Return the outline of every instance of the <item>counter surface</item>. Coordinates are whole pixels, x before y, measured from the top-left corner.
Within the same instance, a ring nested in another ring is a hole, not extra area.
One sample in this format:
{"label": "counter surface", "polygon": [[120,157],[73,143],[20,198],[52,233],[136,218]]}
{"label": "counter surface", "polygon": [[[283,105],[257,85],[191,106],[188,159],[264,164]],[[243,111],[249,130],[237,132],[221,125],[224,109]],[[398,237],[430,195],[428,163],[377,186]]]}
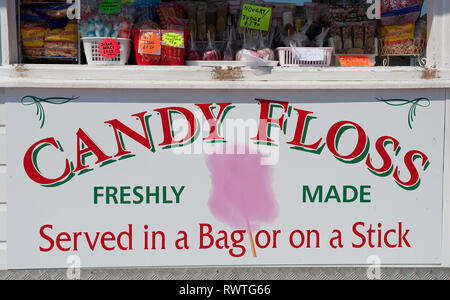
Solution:
{"label": "counter surface", "polygon": [[310,89],[378,89],[433,88],[450,88],[450,69],[429,69],[417,67],[398,67],[344,68],[340,67],[318,68],[311,67],[303,68],[263,67],[258,68],[242,67],[141,66],[99,66],[77,65],[70,66],[64,65],[12,65],[0,67],[0,87],[74,88],[109,88],[164,89],[287,89],[295,90]]}

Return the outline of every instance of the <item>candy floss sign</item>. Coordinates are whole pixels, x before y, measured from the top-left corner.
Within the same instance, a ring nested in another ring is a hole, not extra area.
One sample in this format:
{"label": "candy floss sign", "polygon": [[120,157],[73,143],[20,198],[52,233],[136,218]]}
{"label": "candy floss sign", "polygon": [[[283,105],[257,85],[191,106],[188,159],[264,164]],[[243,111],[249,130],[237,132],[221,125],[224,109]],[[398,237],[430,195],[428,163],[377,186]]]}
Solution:
{"label": "candy floss sign", "polygon": [[92,91],[31,90],[10,92],[7,96],[7,133],[8,268],[66,268],[67,258],[76,255],[82,267],[236,265],[301,265],[366,264],[367,258],[377,254],[382,264],[440,264],[441,255],[444,95],[436,90],[316,93],[268,92],[253,91],[236,93],[214,92],[171,93],[127,91],[104,92]]}

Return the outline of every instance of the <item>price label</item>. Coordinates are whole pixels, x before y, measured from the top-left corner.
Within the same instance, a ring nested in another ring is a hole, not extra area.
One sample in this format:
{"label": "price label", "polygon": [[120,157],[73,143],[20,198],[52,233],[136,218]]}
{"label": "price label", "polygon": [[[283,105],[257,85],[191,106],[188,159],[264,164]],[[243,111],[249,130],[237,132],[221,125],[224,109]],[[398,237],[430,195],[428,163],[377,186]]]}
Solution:
{"label": "price label", "polygon": [[244,4],[242,10],[240,26],[246,28],[259,30],[268,31],[269,29],[271,17],[272,9],[269,7],[265,7],[247,4]]}
{"label": "price label", "polygon": [[325,54],[324,50],[311,48],[312,49],[304,48],[298,49],[294,48],[294,58],[297,60],[305,61],[309,62],[324,61],[325,59]]}
{"label": "price label", "polygon": [[118,0],[102,0],[99,6],[99,10],[103,13],[110,14],[118,12],[121,6],[121,2]]}
{"label": "price label", "polygon": [[119,42],[115,40],[110,38],[106,38],[101,41],[99,45],[99,51],[101,56],[108,59],[112,59],[117,57],[120,51],[120,46]]}
{"label": "price label", "polygon": [[373,64],[368,56],[348,55],[339,55],[339,61],[341,65],[341,66],[348,67],[371,66],[373,66]]}
{"label": "price label", "polygon": [[180,48],[184,48],[184,39],[183,35],[178,33],[172,32],[168,33],[164,33],[162,36],[162,39],[164,43],[170,46]]}
{"label": "price label", "polygon": [[139,54],[156,55],[160,55],[161,53],[161,45],[160,36],[158,33],[154,32],[146,32],[142,34],[141,35],[139,41]]}

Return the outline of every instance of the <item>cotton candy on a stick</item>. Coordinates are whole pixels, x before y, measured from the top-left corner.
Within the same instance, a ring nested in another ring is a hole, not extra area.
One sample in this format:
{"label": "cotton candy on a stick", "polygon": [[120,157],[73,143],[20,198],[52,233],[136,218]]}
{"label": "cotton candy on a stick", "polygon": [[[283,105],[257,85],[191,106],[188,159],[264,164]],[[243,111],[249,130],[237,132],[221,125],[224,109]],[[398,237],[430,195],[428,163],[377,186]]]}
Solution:
{"label": "cotton candy on a stick", "polygon": [[262,154],[248,154],[248,148],[245,154],[212,154],[207,157],[207,163],[211,176],[212,188],[209,200],[209,206],[210,210],[216,219],[234,228],[245,229],[248,231],[254,256],[256,256],[255,246],[253,241],[252,232],[258,229],[260,224],[272,222],[276,218],[278,206],[275,200],[272,188],[271,170],[271,166],[261,164],[262,158]]}

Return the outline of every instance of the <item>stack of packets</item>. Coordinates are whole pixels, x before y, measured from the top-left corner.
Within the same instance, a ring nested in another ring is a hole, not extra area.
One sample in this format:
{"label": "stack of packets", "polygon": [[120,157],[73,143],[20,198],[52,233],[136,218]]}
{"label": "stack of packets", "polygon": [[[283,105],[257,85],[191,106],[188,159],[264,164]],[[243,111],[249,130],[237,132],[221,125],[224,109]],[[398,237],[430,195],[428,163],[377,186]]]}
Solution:
{"label": "stack of packets", "polygon": [[419,45],[422,49],[426,40],[426,16],[419,18],[422,10],[423,0],[382,0],[382,14],[380,30],[380,34],[384,47],[384,53],[395,55],[400,55],[417,54],[417,49]]}
{"label": "stack of packets", "polygon": [[375,41],[377,22],[369,20],[366,15],[367,5],[358,5],[353,4],[349,5],[335,5],[330,7],[329,12],[329,19],[331,22],[330,35],[334,42],[335,50],[337,54],[374,54],[375,50]]}
{"label": "stack of packets", "polygon": [[56,4],[51,6],[29,5],[24,6],[21,12],[21,29],[22,49],[25,57],[29,59],[50,59],[64,58],[75,59],[78,55],[78,25],[76,21],[69,21],[67,18],[67,10],[71,8],[74,4]]}

